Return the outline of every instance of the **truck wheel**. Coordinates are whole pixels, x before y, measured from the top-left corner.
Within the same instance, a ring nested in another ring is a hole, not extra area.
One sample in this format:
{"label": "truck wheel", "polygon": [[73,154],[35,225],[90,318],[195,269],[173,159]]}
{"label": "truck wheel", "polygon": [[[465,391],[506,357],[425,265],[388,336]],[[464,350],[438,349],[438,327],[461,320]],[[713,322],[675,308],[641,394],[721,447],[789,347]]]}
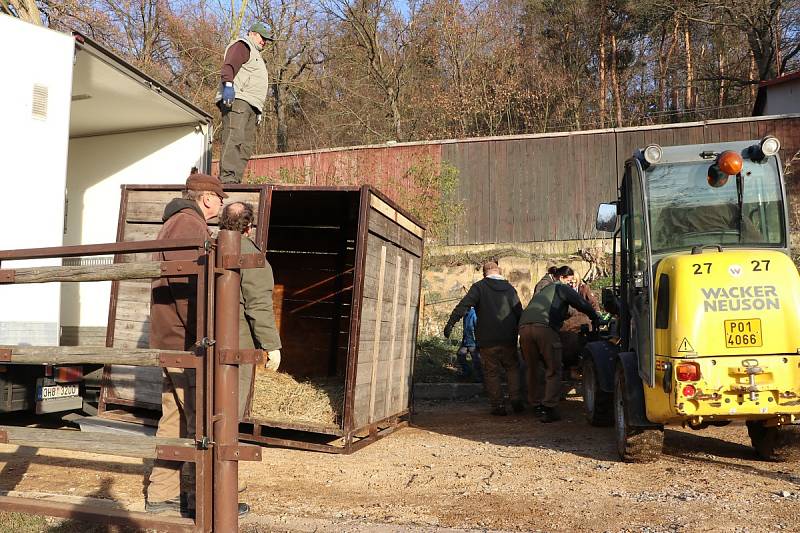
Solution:
{"label": "truck wheel", "polygon": [[783,461],[796,460],[799,450],[798,441],[797,428],[793,426],[783,427],[774,426],[770,427],[765,426],[764,421],[747,421],[746,423],[751,443],[760,459],[771,461]]}
{"label": "truck wheel", "polygon": [[582,393],[584,414],[588,422],[594,426],[609,426],[613,424],[613,395],[600,389],[594,361],[590,355],[585,355],[583,362]]}
{"label": "truck wheel", "polygon": [[629,424],[625,394],[626,387],[624,370],[618,364],[615,375],[614,406],[613,410],[617,451],[620,459],[625,462],[636,463],[647,463],[656,461],[660,456],[662,452],[664,434],[663,428],[651,429],[632,428]]}

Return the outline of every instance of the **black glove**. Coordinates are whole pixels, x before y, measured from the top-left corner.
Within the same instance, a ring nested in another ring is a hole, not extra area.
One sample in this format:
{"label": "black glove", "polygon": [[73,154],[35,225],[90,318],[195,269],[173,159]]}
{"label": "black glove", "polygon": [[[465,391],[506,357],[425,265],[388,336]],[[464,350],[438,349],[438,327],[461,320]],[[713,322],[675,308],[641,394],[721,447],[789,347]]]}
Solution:
{"label": "black glove", "polygon": [[444,331],[443,331],[445,338],[449,338],[452,332],[453,326],[454,325],[448,324],[444,327]]}

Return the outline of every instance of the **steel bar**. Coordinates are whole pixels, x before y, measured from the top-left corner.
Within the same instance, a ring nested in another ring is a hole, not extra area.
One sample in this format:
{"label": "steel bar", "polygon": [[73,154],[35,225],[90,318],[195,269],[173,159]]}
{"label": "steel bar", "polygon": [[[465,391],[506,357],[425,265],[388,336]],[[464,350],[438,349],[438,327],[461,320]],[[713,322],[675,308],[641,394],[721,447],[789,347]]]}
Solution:
{"label": "steel bar", "polygon": [[[203,364],[196,370],[196,404],[199,408],[195,417],[196,440],[213,437],[212,419],[214,411],[214,359],[215,355],[214,344],[203,347]],[[196,328],[196,335],[198,339],[214,337],[214,304],[216,252],[217,252],[215,241],[207,248],[203,263],[206,272],[198,279],[197,290],[197,306],[198,312]],[[196,465],[195,487],[196,497],[196,532],[203,533],[213,530],[213,448],[202,449]]]}
{"label": "steel bar", "polygon": [[99,255],[142,253],[161,251],[194,249],[203,248],[205,244],[205,239],[169,239],[167,240],[154,240],[131,242],[122,242],[105,244],[85,245],[9,250],[0,251],[0,261],[59,257],[63,258]]}
{"label": "steel bar", "polygon": [[160,356],[165,355],[179,357],[196,357],[192,352],[160,350],[156,349],[136,349],[83,346],[0,346],[0,355],[7,350],[10,356],[6,361],[24,364],[116,364],[136,366],[160,366]]}
{"label": "steel bar", "polygon": [[173,446],[192,449],[197,448],[193,439],[179,439],[113,435],[105,433],[85,433],[78,431],[58,429],[49,429],[9,426],[0,426],[0,431],[4,431],[7,435],[7,443],[38,448],[80,451],[140,458],[157,458],[156,447],[161,446]]}
{"label": "steel bar", "polygon": [[[214,424],[213,439],[217,447],[235,446],[238,441],[238,366],[215,361],[214,396],[215,414],[220,417]],[[240,281],[240,273],[236,270],[226,270],[216,278],[215,325],[216,350],[238,350]],[[238,475],[238,462],[234,460],[225,460],[220,453],[215,453],[214,464],[213,524],[216,532],[238,531],[238,502],[237,497]],[[239,233],[229,230],[221,230],[218,234],[216,264],[217,268],[224,268],[224,257],[240,254],[241,238]]]}
{"label": "steel bar", "polygon": [[150,513],[129,511],[109,506],[99,506],[95,504],[81,504],[54,502],[50,500],[24,498],[7,496],[0,496],[0,510],[4,511],[57,517],[79,521],[88,521],[132,527],[144,530],[155,530],[172,533],[192,531],[193,527],[193,520],[186,518],[157,515]]}

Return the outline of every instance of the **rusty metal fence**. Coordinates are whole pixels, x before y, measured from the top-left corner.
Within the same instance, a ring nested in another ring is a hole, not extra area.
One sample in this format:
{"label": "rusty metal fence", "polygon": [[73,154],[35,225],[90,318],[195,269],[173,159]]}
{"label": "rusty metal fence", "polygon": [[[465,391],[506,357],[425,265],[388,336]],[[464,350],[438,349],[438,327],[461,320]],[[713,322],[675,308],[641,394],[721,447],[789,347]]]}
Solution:
{"label": "rusty metal fence", "polygon": [[[0,251],[0,262],[14,260],[86,257],[114,254],[115,264],[0,269],[0,284],[112,281],[177,277],[193,277],[196,281],[196,345],[193,351],[178,351],[100,347],[0,346],[0,362],[13,365],[94,364],[118,364],[196,370],[195,398],[196,412],[195,434],[181,438],[139,437],[86,433],[72,430],[0,426],[0,443],[149,459],[193,463],[195,467],[196,510],[193,518],[173,517],[97,506],[0,495],[0,510],[168,531],[225,532],[238,530],[237,480],[239,460],[260,460],[261,447],[238,444],[238,364],[255,362],[260,354],[255,350],[239,350],[238,335],[240,269],[264,266],[264,257],[259,255],[240,255],[240,234],[221,230],[217,239],[156,240],[137,242]],[[122,262],[139,254],[180,250],[197,252],[199,258],[194,261],[179,260]]]}

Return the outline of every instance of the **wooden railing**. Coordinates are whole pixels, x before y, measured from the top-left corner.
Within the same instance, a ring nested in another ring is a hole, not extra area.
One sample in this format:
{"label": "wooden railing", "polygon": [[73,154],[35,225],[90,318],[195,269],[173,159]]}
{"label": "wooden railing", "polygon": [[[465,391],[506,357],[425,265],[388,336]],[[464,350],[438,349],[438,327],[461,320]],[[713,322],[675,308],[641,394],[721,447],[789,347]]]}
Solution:
{"label": "wooden railing", "polygon": [[4,251],[0,251],[0,261],[14,260],[115,255],[182,250],[195,250],[198,256],[196,261],[156,261],[80,266],[58,266],[0,269],[0,285],[37,283],[106,281],[185,276],[195,277],[197,306],[196,337],[199,341],[194,351],[174,351],[154,349],[128,349],[105,347],[0,346],[0,365],[115,364],[196,369],[196,409],[195,434],[179,438],[116,436],[103,433],[82,433],[74,430],[0,426],[0,443],[32,447],[91,452],[109,455],[196,463],[196,512],[194,518],[169,517],[98,506],[0,496],[0,509],[4,510],[170,531],[225,532],[238,530],[237,497],[238,460],[260,460],[260,447],[239,445],[238,440],[238,411],[237,406],[238,364],[252,361],[255,356],[252,350],[238,350],[238,329],[240,278],[239,269],[264,265],[264,257],[240,255],[240,234],[221,230],[217,240],[164,240]]}

